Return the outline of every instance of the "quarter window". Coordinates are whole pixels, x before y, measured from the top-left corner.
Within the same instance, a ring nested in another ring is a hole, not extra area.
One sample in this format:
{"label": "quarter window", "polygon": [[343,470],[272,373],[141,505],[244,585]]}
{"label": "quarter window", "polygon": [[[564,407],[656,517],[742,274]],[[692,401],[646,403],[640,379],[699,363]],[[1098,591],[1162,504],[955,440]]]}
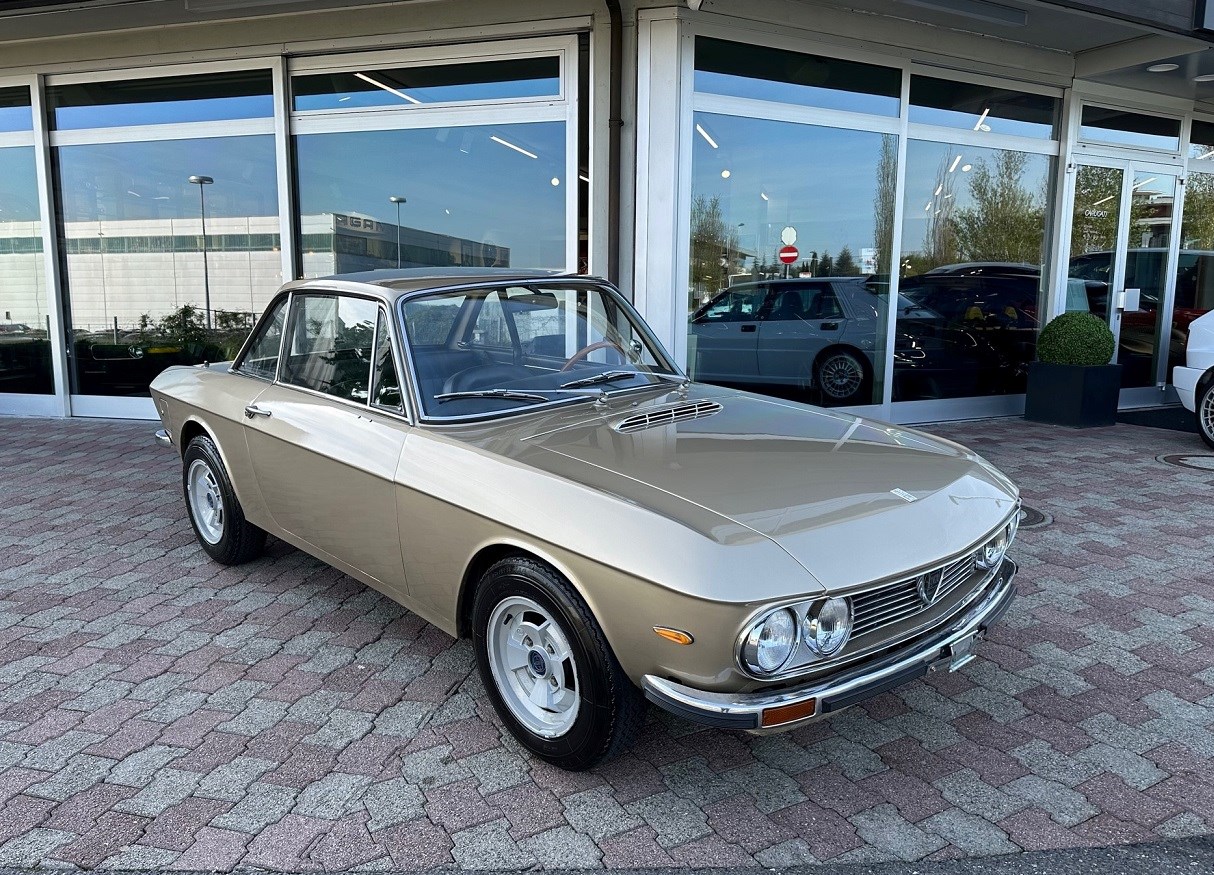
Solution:
{"label": "quarter window", "polygon": [[374,359],[374,370],[373,391],[371,397],[372,404],[379,407],[401,413],[403,409],[401,386],[393,353],[388,322],[385,310],[379,309],[376,337],[376,347]]}
{"label": "quarter window", "polygon": [[273,381],[276,375],[286,312],[287,298],[283,297],[274,307],[273,312],[262,321],[239,367],[241,373]]}
{"label": "quarter window", "polygon": [[355,402],[367,403],[377,310],[373,302],[353,297],[329,295],[298,296],[293,307],[282,371],[283,382]]}

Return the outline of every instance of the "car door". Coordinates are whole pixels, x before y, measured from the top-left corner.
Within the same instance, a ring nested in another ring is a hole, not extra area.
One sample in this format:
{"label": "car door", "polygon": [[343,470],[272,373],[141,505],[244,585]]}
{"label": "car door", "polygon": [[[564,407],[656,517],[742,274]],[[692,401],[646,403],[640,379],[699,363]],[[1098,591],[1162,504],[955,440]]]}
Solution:
{"label": "car door", "polygon": [[843,335],[847,320],[831,283],[826,281],[794,281],[773,284],[772,302],[758,330],[757,360],[760,375],[767,381],[800,385],[809,381],[814,360],[821,351],[838,340]]}
{"label": "car door", "polygon": [[689,352],[695,378],[704,380],[748,382],[758,376],[757,350],[759,322],[769,289],[766,284],[748,284],[729,288],[719,294],[692,316],[690,330],[693,347]]}
{"label": "car door", "polygon": [[404,419],[387,315],[381,304],[357,296],[306,292],[293,295],[276,383],[266,388],[246,410],[245,432],[252,465],[265,506],[276,524],[315,549],[322,558],[360,571],[389,590],[407,592],[399,537],[394,477],[411,426]]}

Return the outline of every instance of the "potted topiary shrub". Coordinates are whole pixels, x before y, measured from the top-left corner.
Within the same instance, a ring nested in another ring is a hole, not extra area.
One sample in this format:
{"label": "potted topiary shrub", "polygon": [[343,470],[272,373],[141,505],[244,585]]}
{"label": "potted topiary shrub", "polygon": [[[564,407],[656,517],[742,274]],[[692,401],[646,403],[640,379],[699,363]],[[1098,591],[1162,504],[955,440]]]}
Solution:
{"label": "potted topiary shrub", "polygon": [[1111,425],[1115,423],[1121,380],[1121,365],[1109,364],[1116,346],[1113,335],[1106,322],[1087,312],[1069,312],[1057,316],[1042,329],[1037,344],[1037,360],[1029,366],[1025,416],[1028,420],[1081,428]]}

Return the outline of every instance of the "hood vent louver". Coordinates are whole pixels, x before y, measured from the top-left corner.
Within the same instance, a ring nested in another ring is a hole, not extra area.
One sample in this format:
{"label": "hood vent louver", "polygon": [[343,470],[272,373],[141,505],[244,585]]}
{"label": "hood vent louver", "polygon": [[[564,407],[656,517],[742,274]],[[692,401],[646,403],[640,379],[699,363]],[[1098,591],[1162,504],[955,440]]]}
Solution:
{"label": "hood vent louver", "polygon": [[712,415],[723,409],[721,404],[711,401],[698,401],[679,404],[627,417],[614,426],[615,430],[621,433],[630,433],[661,426],[700,418]]}

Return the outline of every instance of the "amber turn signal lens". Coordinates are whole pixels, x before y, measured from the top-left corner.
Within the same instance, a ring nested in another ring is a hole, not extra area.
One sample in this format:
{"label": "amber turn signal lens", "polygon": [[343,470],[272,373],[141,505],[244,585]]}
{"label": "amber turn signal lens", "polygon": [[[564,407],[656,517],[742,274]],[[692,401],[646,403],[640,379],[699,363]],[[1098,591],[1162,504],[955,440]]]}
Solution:
{"label": "amber turn signal lens", "polygon": [[654,626],[653,629],[660,637],[681,645],[688,645],[692,644],[694,639],[689,633],[673,628],[661,626]]}
{"label": "amber turn signal lens", "polygon": [[812,698],[801,702],[764,709],[762,713],[761,722],[761,727],[771,727],[799,720],[813,716],[816,711],[816,699]]}

